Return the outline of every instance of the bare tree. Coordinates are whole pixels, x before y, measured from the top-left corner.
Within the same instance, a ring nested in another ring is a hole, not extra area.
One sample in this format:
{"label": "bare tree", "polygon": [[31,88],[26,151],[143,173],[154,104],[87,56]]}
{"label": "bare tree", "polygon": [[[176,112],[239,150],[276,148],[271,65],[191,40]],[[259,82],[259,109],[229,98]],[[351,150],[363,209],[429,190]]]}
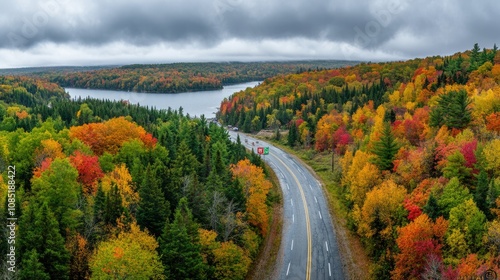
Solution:
{"label": "bare tree", "polygon": [[436,255],[435,254],[431,254],[427,256],[425,269],[421,276],[421,279],[426,280],[441,280],[442,278],[441,272],[443,267],[441,259]]}

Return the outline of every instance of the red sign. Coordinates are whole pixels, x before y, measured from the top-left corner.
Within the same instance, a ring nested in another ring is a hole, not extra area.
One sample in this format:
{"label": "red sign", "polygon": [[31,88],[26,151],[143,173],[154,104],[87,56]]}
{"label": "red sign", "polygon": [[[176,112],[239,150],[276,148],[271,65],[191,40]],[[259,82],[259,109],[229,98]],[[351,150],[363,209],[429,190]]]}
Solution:
{"label": "red sign", "polygon": [[264,153],[264,147],[259,147],[257,148],[257,152],[260,156],[261,155]]}

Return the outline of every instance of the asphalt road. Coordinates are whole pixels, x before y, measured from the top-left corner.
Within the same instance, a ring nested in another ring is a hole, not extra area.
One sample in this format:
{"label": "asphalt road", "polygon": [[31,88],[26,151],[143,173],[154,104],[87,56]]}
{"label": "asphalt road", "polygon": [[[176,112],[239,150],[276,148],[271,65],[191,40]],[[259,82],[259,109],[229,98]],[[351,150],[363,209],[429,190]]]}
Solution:
{"label": "asphalt road", "polygon": [[[240,141],[249,149],[257,152],[257,147],[269,147],[269,155],[262,156],[278,176],[283,193],[284,205],[284,216],[283,235],[281,247],[282,257],[279,261],[280,272],[279,279],[304,279],[308,280],[333,279],[344,279],[344,275],[336,238],[331,219],[321,185],[311,173],[299,162],[285,152],[268,143],[240,134]],[[234,131],[229,131],[230,137],[235,140],[238,133]]]}

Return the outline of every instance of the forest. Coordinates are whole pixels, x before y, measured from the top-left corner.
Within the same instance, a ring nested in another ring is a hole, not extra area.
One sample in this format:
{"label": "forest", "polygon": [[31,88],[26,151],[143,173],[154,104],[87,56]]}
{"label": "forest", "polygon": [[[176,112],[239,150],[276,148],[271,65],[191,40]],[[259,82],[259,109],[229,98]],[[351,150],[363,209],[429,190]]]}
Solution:
{"label": "forest", "polygon": [[495,44],[492,49],[480,48],[476,43],[472,49],[448,56],[436,56],[406,61],[379,63],[366,63],[344,68],[283,75],[267,79],[260,86],[236,93],[222,102],[218,116],[222,123],[236,125],[246,132],[257,132],[264,129],[273,131],[277,141],[313,158],[332,154],[336,160],[332,183],[343,207],[347,210],[347,226],[359,239],[371,261],[370,275],[371,279],[476,279],[490,269],[500,275],[500,56]]}
{"label": "forest", "polygon": [[62,87],[45,80],[19,76],[0,76],[0,215],[1,221],[0,272],[1,278],[35,279],[244,279],[257,255],[269,228],[270,207],[279,202],[279,195],[268,177],[268,172],[258,155],[246,151],[239,141],[232,143],[223,128],[203,118],[192,118],[179,110],[158,110],[120,102],[91,99],[71,100]]}
{"label": "forest", "polygon": [[313,70],[336,68],[357,63],[352,61],[333,61],[304,61],[272,62],[262,62],[192,63],[183,63],[144,65],[129,65],[118,67],[84,71],[86,68],[68,68],[42,69],[35,69],[31,75],[45,79],[58,84],[63,87],[116,90],[155,93],[176,93],[190,91],[201,91],[222,89],[224,85],[255,81],[261,81],[274,76]]}

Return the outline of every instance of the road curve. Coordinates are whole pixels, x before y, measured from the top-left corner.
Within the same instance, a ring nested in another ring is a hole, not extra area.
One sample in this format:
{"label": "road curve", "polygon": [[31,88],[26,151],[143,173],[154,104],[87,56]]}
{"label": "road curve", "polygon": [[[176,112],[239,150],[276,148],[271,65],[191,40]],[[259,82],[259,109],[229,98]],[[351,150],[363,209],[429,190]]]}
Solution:
{"label": "road curve", "polygon": [[[266,142],[245,135],[240,133],[240,140],[247,148],[256,152],[258,147],[269,147],[269,154],[262,157],[274,171],[278,177],[283,193],[283,200],[284,218],[281,248],[282,256],[279,260],[279,279],[301,279],[312,280],[330,279],[341,280],[345,279],[336,237],[332,222],[322,188],[318,180],[298,161],[282,150]],[[228,131],[231,138],[234,142],[238,133],[234,131]]]}

